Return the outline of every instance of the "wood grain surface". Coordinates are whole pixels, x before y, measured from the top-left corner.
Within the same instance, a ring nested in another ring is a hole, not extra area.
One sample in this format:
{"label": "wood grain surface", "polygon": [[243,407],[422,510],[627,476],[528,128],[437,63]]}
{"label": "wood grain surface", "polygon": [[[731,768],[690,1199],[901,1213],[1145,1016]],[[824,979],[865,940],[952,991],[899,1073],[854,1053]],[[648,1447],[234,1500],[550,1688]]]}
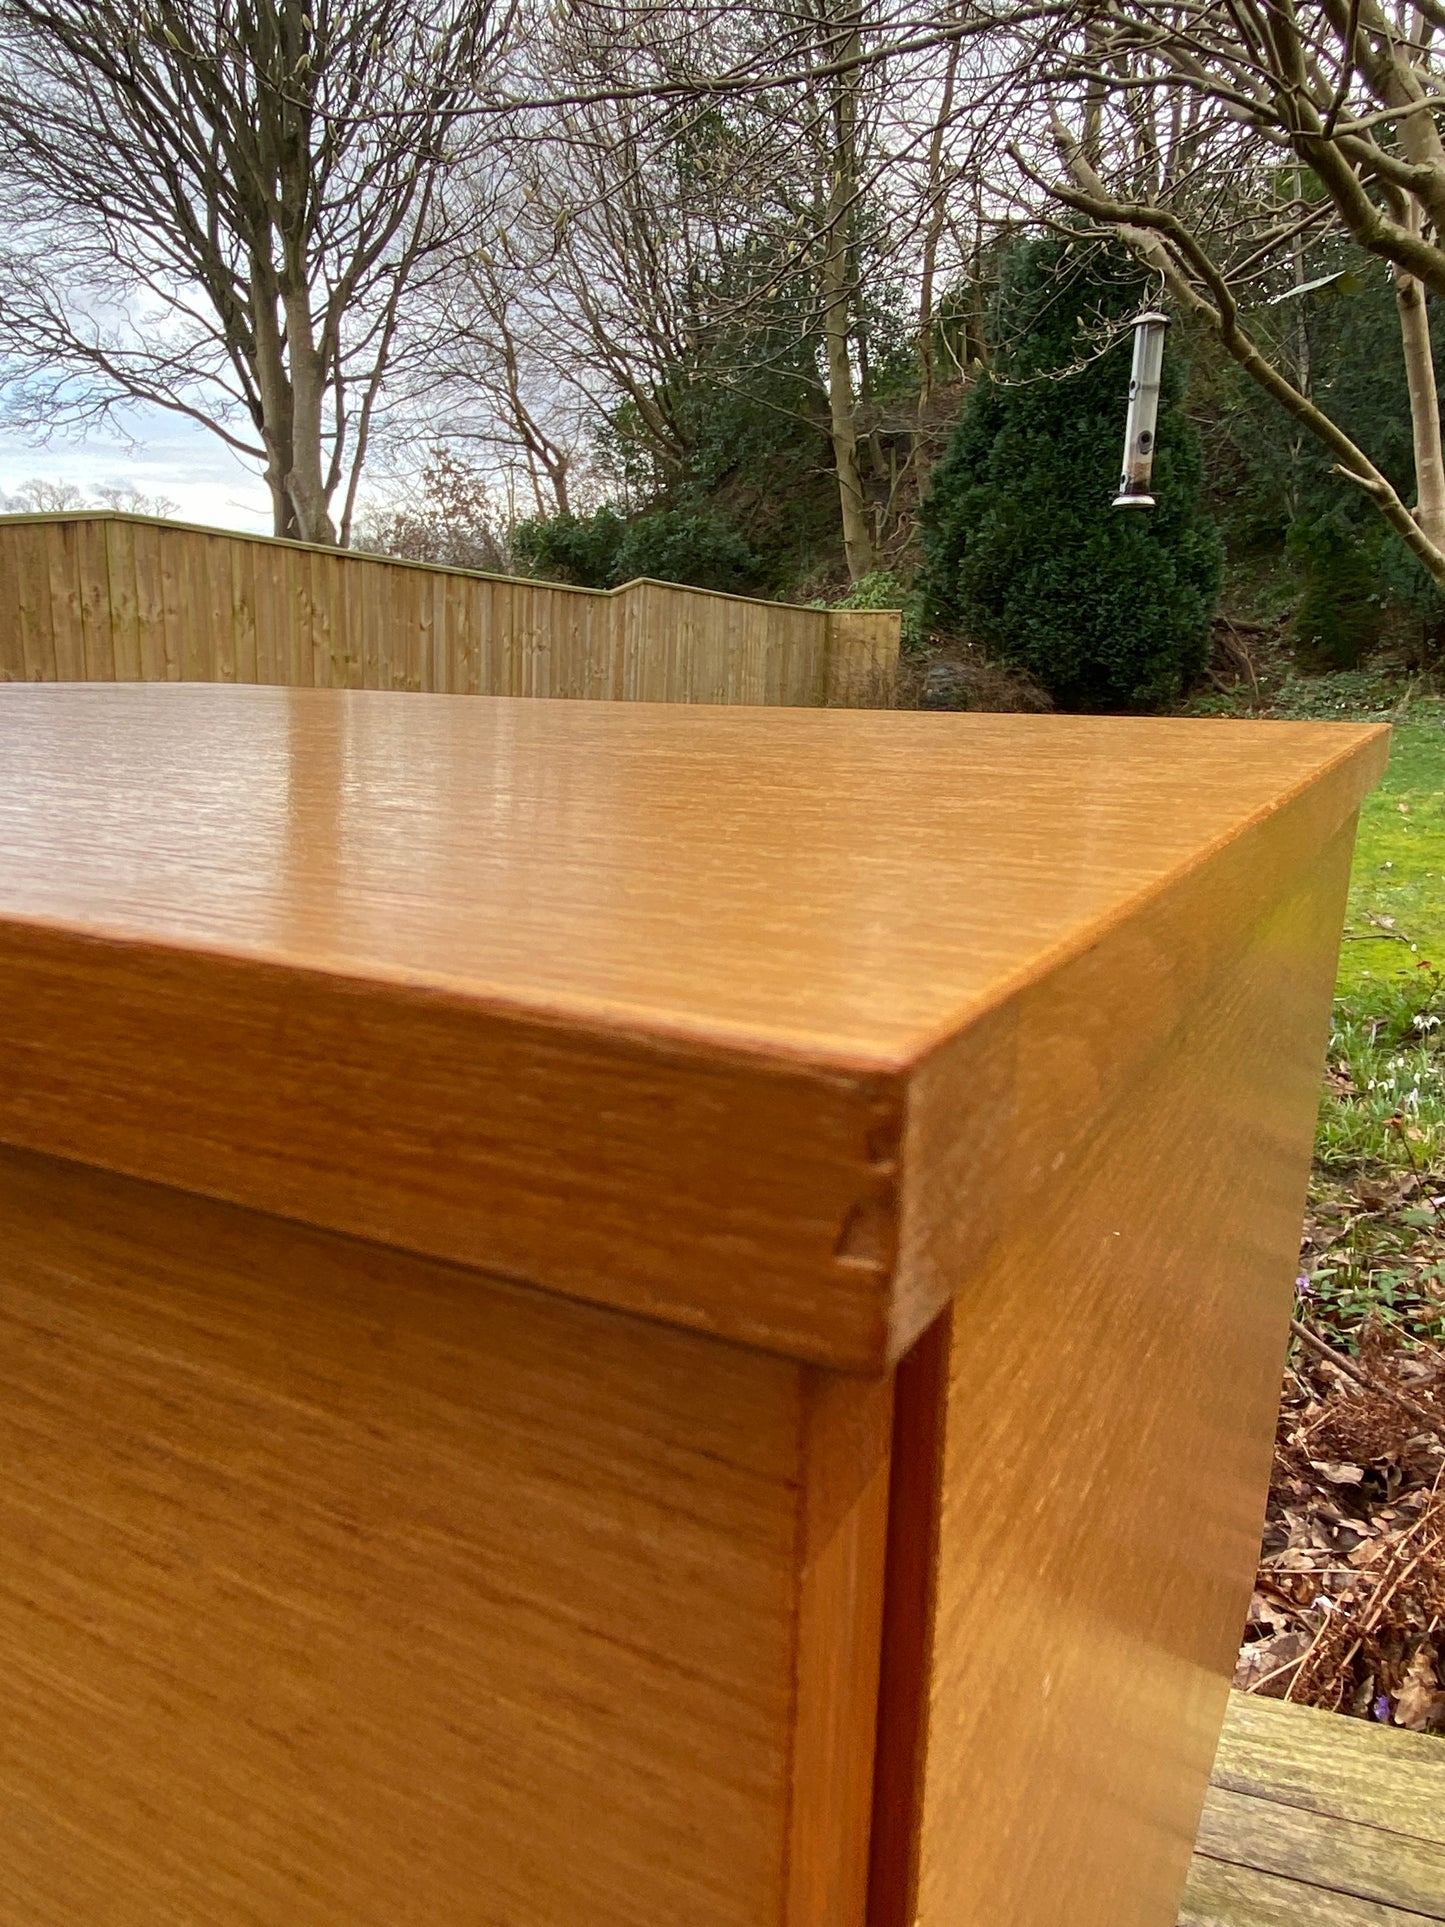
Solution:
{"label": "wood grain surface", "polygon": [[1445,1849],[1445,1748],[1436,1738],[1245,1694],[1233,1694],[1210,1780],[1221,1790],[1317,1813],[1340,1821],[1397,1832]]}
{"label": "wood grain surface", "polygon": [[1245,939],[1257,912],[1349,817],[1384,757],[1386,732],[1354,727],[426,700],[326,690],[14,687],[0,688],[0,988],[0,1139],[281,1213],[837,1366],[879,1371],[902,1353],[1034,1195],[1051,1158],[1087,1142],[1099,1117],[1173,1039],[1201,987]]}
{"label": "wood grain surface", "polygon": [[190,681],[689,703],[793,705],[875,703],[892,697],[902,620],[896,610],[836,611],[742,598],[677,584],[641,580],[603,591],[511,578],[104,511],[0,517],[0,681]]}
{"label": "wood grain surface", "polygon": [[1230,1695],[1178,1927],[1420,1927],[1445,1917],[1445,1748],[1437,1739],[1236,1692]]}
{"label": "wood grain surface", "polygon": [[[0,1579],[0,1927],[658,1927],[1171,1927],[1178,1903],[1257,1547],[1313,1110],[1358,800],[1383,762],[1385,732],[1342,727],[503,702],[306,690],[8,687],[0,697]],[[359,680],[365,664],[316,616],[313,678]],[[235,674],[265,643],[237,634]]]}
{"label": "wood grain surface", "polygon": [[1312,1882],[1291,1880],[1244,1865],[1202,1858],[1197,1861],[1177,1927],[1430,1927],[1429,1917],[1344,1894]]}
{"label": "wood grain surface", "polygon": [[836,1378],[781,1359],[73,1165],[0,1152],[0,1922],[5,1927],[755,1927],[863,1927],[890,1420],[889,1382]]}
{"label": "wood grain surface", "polygon": [[1234,1861],[1275,1875],[1438,1920],[1445,1920],[1445,1848],[1393,1828],[1387,1831],[1215,1788],[1207,1801],[1197,1839],[1197,1850],[1209,1858]]}
{"label": "wood grain surface", "polygon": [[1086,1141],[1062,1141],[1028,1218],[1009,1223],[959,1291],[946,1322],[946,1370],[923,1379],[916,1400],[900,1374],[898,1466],[912,1465],[912,1504],[936,1507],[923,1601],[894,1622],[922,1638],[920,1708],[884,1707],[873,1927],[1173,1927],[1256,1561],[1318,1082],[1354,831],[1346,824],[1191,998],[1177,1026],[1141,1059],[1133,1081],[1105,1096]]}

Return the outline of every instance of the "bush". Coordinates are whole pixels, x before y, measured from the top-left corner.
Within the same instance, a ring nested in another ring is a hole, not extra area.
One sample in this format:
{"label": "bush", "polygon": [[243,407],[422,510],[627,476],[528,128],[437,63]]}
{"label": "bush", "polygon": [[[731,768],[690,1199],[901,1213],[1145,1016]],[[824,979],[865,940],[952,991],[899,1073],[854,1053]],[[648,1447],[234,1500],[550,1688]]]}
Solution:
{"label": "bush", "polygon": [[434,446],[418,474],[388,498],[367,503],[353,531],[351,546],[356,550],[465,569],[499,573],[506,568],[506,553],[495,500],[485,473],[445,444]]}
{"label": "bush", "polygon": [[513,531],[511,546],[515,557],[528,573],[582,587],[603,588],[613,585],[618,552],[627,525],[612,508],[604,506],[588,517],[565,514],[522,521]]}
{"label": "bush", "polygon": [[760,556],[732,527],[711,513],[658,510],[644,515],[628,524],[617,553],[614,580],[619,583],[642,577],[744,595],[759,587],[764,572]]}
{"label": "bush", "polygon": [[991,371],[976,383],[921,511],[924,563],[920,578],[921,615],[928,628],[964,634],[992,656],[1034,675],[1060,706],[1075,710],[1152,709],[1173,700],[1202,669],[1222,570],[1222,547],[1213,523],[1199,513],[1202,463],[1180,406],[1185,374],[1177,349],[1166,355],[1154,468],[1152,512],[1112,508],[1121,459],[1131,346],[1125,337],[1100,355],[1092,345],[1102,329],[1139,307],[1145,292],[1132,271],[1101,254],[1051,240],[1021,245],[1006,264],[994,328],[1000,345]]}
{"label": "bush", "polygon": [[1296,639],[1302,651],[1332,669],[1355,669],[1378,641],[1386,612],[1379,553],[1382,543],[1328,511],[1310,520],[1299,520],[1288,530],[1287,549],[1303,578],[1303,592],[1296,618]]}
{"label": "bush", "polygon": [[842,598],[830,604],[819,605],[845,610],[896,610],[901,612],[901,647],[906,652],[913,652],[923,645],[924,639],[918,615],[918,598],[891,570],[877,569],[861,577]]}
{"label": "bush", "polygon": [[628,522],[606,505],[587,517],[561,515],[522,522],[513,533],[513,551],[524,568],[539,575],[584,587],[607,588],[643,577],[739,594],[753,593],[762,581],[763,564],[757,553],[731,526],[712,513],[652,510]]}

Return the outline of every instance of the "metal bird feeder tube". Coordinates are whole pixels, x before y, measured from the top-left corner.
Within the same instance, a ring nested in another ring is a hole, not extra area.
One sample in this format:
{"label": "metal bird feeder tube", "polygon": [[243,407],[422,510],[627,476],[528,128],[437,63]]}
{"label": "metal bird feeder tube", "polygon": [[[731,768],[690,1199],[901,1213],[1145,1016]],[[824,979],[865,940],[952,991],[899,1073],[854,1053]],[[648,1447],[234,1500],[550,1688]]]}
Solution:
{"label": "metal bird feeder tube", "polygon": [[1133,357],[1128,404],[1123,473],[1113,505],[1118,508],[1153,508],[1156,500],[1150,490],[1157,424],[1165,333],[1170,319],[1160,311],[1147,311],[1135,317]]}

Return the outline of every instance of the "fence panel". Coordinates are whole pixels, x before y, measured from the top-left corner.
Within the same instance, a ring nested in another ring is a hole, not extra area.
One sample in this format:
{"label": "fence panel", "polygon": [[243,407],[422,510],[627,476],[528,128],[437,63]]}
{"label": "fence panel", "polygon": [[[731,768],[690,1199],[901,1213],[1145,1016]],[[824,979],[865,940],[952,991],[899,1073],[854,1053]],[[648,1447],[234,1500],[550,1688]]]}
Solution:
{"label": "fence panel", "polygon": [[0,680],[187,680],[731,704],[887,706],[893,698],[900,620],[894,612],[812,610],[643,580],[606,593],[483,575],[107,512],[0,518]]}

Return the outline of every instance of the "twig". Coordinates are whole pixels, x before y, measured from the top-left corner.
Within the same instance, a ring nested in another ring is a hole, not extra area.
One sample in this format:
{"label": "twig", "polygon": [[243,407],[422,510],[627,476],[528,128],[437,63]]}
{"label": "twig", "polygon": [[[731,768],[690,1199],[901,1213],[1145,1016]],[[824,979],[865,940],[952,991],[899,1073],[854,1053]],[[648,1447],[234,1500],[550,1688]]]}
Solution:
{"label": "twig", "polygon": [[[1357,1620],[1358,1632],[1336,1671],[1341,1681],[1368,1635],[1374,1630],[1385,1608],[1404,1583],[1419,1567],[1423,1559],[1437,1551],[1437,1544],[1422,1544],[1407,1564],[1393,1574],[1382,1573],[1368,1602],[1362,1619]],[[1438,1540],[1442,1529],[1436,1516],[1439,1509],[1436,1503],[1441,1475],[1437,1475],[1428,1505],[1414,1525],[1400,1537],[1387,1556],[1387,1560],[1399,1558],[1423,1528],[1428,1527]],[[1290,1686],[1291,1693],[1300,1680],[1298,1673]]]}
{"label": "twig", "polygon": [[[1426,1506],[1419,1519],[1390,1546],[1385,1557],[1384,1566],[1369,1597],[1348,1617],[1342,1612],[1333,1616],[1327,1611],[1283,1697],[1291,1701],[1307,1676],[1309,1665],[1332,1632],[1346,1633],[1353,1621],[1353,1638],[1342,1658],[1333,1667],[1336,1691],[1342,1693],[1348,1672],[1365,1641],[1374,1630],[1389,1603],[1428,1556],[1432,1556],[1441,1540],[1442,1528],[1438,1499],[1444,1466],[1434,1480]],[[1414,1555],[1402,1566],[1397,1565],[1415,1541]],[[1393,1573],[1388,1569],[1393,1563],[1398,1567]]]}
{"label": "twig", "polygon": [[1427,1425],[1441,1438],[1445,1440],[1445,1419],[1421,1405],[1385,1381],[1377,1378],[1337,1351],[1300,1321],[1292,1318],[1290,1322],[1291,1331],[1303,1343],[1344,1375],[1352,1379],[1364,1389],[1391,1400]]}
{"label": "twig", "polygon": [[[1294,1693],[1306,1676],[1306,1670],[1310,1662],[1329,1636],[1338,1629],[1327,1610],[1319,1627],[1313,1635],[1306,1650],[1295,1664],[1296,1670],[1284,1693],[1284,1700],[1291,1701]],[[1271,1679],[1280,1677],[1289,1667],[1282,1667],[1277,1669],[1260,1684],[1267,1683]]]}
{"label": "twig", "polygon": [[[1305,1652],[1295,1659],[1290,1660],[1270,1671],[1245,1689],[1248,1693],[1256,1695],[1261,1693],[1263,1688],[1294,1669],[1302,1669],[1305,1662],[1310,1658],[1329,1625],[1328,1618],[1325,1623],[1313,1637]],[[1286,1698],[1297,1682],[1300,1673],[1296,1670],[1296,1679],[1291,1681]]]}
{"label": "twig", "polygon": [[[1350,1667],[1390,1601],[1432,1548],[1423,1548],[1394,1578],[1382,1581],[1373,1596],[1368,1610],[1344,1656],[1335,1667],[1336,1687],[1341,1690]],[[1305,1663],[1313,1654],[1330,1625],[1328,1619],[1307,1654],[1284,1697],[1289,1698],[1304,1676]]]}

